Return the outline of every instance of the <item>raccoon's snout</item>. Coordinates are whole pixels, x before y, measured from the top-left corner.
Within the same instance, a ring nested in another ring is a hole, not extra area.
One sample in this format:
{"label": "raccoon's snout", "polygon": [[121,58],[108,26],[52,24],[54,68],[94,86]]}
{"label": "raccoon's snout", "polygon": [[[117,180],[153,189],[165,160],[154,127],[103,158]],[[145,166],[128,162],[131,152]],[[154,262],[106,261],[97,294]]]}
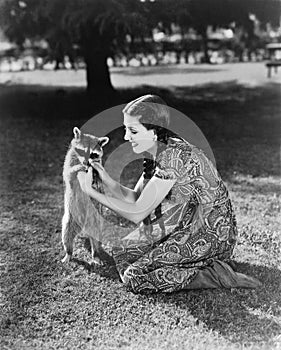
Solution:
{"label": "raccoon's snout", "polygon": [[88,160],[87,165],[88,167],[91,166],[92,161],[93,162],[101,162],[101,154],[93,152],[93,153],[90,154]]}

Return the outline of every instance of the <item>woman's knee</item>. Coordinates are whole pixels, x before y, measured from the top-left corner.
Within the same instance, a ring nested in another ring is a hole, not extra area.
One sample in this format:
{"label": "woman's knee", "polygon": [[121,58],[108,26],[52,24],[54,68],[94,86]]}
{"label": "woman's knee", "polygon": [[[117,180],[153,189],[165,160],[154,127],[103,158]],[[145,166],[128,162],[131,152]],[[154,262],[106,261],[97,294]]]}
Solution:
{"label": "woman's knee", "polygon": [[137,292],[140,285],[144,283],[144,274],[141,269],[133,265],[131,265],[127,267],[127,268],[123,273],[121,276],[121,279],[125,286],[134,292]]}

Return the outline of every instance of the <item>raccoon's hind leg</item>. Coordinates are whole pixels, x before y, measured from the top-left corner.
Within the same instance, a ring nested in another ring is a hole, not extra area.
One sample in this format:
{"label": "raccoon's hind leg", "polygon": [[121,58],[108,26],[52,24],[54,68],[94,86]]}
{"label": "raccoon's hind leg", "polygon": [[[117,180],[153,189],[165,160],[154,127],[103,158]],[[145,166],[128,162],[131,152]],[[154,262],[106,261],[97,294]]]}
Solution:
{"label": "raccoon's hind leg", "polygon": [[[90,243],[91,249],[91,255],[92,257],[91,264],[103,266],[107,264],[113,266],[115,266],[115,262],[113,258],[103,247],[101,242],[96,239],[92,237],[88,237]],[[85,246],[88,251],[89,249],[89,245]]]}
{"label": "raccoon's hind leg", "polygon": [[92,259],[91,260],[91,264],[102,265],[103,265],[103,261],[101,259],[99,255],[99,253],[102,248],[101,243],[92,237],[89,237],[91,248],[91,255]]}
{"label": "raccoon's hind leg", "polygon": [[66,253],[64,257],[61,261],[64,263],[68,263],[71,260],[73,252],[73,241],[77,233],[78,229],[79,229],[72,216],[69,212],[65,212],[62,219],[62,242],[65,252]]}

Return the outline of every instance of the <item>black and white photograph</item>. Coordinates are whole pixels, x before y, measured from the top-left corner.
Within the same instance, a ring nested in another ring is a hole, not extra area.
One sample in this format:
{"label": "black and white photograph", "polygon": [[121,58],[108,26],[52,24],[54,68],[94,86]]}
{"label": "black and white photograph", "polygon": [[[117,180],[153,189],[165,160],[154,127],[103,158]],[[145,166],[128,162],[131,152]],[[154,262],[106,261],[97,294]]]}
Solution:
{"label": "black and white photograph", "polygon": [[0,350],[281,350],[281,43],[281,0],[0,0],[0,333]]}

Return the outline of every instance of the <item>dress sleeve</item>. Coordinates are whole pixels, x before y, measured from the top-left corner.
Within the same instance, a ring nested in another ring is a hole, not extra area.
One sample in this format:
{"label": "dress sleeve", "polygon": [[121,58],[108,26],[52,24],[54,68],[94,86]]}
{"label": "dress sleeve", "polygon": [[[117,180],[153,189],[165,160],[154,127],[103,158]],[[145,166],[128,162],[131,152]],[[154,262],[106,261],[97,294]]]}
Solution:
{"label": "dress sleeve", "polygon": [[191,176],[192,169],[194,164],[191,155],[191,149],[177,147],[173,146],[174,147],[168,147],[163,151],[161,153],[157,162],[156,170],[154,175],[159,178],[164,179],[173,179],[180,180],[187,177]]}

